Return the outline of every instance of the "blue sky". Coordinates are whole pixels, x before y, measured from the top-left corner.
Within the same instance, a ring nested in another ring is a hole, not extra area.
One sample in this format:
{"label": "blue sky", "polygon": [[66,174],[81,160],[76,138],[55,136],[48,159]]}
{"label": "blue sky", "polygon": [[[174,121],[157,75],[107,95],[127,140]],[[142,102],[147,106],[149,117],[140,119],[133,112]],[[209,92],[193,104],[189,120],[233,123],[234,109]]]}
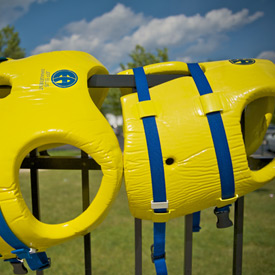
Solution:
{"label": "blue sky", "polygon": [[150,51],[154,53],[156,48],[168,47],[170,60],[189,62],[238,58],[266,58],[275,62],[275,0],[269,0],[194,0],[190,1],[182,0],[123,0],[119,1],[105,0],[0,0],[0,29],[8,24],[14,25],[21,37],[21,45],[26,51],[27,55],[37,54],[42,52],[58,50],[78,50],[90,53],[103,63],[111,73],[119,70],[119,64],[130,61],[129,54],[134,48],[136,44],[140,44]]}

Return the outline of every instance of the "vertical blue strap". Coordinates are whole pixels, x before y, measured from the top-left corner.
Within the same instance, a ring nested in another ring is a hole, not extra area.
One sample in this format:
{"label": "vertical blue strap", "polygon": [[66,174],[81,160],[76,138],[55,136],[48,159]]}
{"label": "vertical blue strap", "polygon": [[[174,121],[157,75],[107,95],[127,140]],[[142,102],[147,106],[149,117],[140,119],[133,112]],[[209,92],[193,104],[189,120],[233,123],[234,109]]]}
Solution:
{"label": "vertical blue strap", "polygon": [[[148,151],[151,172],[151,176],[153,192],[153,196],[154,202],[166,202],[166,192],[164,172],[162,152],[160,142],[156,121],[154,116],[150,116],[142,118],[146,139]],[[142,67],[132,69],[134,72],[137,91],[139,102],[144,101],[151,100],[148,86],[146,76]],[[163,210],[166,212],[166,209]]]}
{"label": "vertical blue strap", "polygon": [[15,249],[29,249],[28,246],[27,246],[16,237],[7,224],[4,217],[1,208],[0,211],[0,235],[5,242]]}
{"label": "vertical blue strap", "polygon": [[[234,176],[232,162],[229,148],[225,131],[222,119],[220,112],[207,113],[207,117],[213,141],[215,149],[218,166],[219,170],[221,186],[222,199],[227,199],[231,198],[235,196],[235,189]],[[188,64],[189,70],[194,80],[198,90],[201,96],[207,94],[212,93],[212,90],[206,77],[204,73],[200,67],[197,63]]]}
{"label": "vertical blue strap", "polygon": [[197,211],[199,212],[194,212],[193,215],[193,232],[199,232],[201,228],[200,225],[200,217],[201,211]]}
{"label": "vertical blue strap", "polygon": [[152,257],[152,259],[155,265],[156,273],[158,275],[167,275],[167,268],[165,260],[165,241],[166,227],[166,223],[154,223],[154,249]]}
{"label": "vertical blue strap", "polygon": [[18,239],[15,235],[11,230],[6,222],[2,212],[0,208],[0,235],[5,242],[15,249],[15,250],[11,251],[11,253],[16,254],[17,257],[21,259],[26,259],[27,262],[29,266],[32,270],[41,270],[50,267],[50,263],[45,252],[34,253],[30,253],[30,248]]}
{"label": "vertical blue strap", "polygon": [[[166,192],[164,171],[162,154],[159,136],[156,121],[154,116],[150,116],[142,118],[147,145],[150,166],[151,174],[153,197],[154,202],[166,202]],[[154,262],[157,275],[167,275],[167,269],[165,259],[165,239],[166,223],[154,223],[154,241],[152,257],[153,262]],[[133,69],[139,102],[144,101],[151,100],[148,86],[146,76],[142,67]],[[160,213],[166,212],[168,209],[156,209],[155,212]]]}

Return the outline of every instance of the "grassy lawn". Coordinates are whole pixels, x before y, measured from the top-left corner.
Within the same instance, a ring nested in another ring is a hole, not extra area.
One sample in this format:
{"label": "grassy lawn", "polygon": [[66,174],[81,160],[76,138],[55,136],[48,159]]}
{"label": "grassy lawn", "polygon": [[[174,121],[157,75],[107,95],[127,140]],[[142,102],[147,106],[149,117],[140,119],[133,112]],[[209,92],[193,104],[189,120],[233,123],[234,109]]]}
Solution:
{"label": "grassy lawn", "polygon": [[[93,274],[99,275],[104,274],[110,275],[119,274],[134,274],[134,220],[129,211],[124,185],[121,190],[109,214],[102,224],[91,233]],[[245,197],[244,243],[243,266],[243,274],[255,275],[264,274],[275,274],[275,216],[273,212],[275,208],[275,181],[250,194]],[[202,212],[201,219],[202,229],[200,233],[195,233],[193,237],[193,275],[223,275],[232,274],[233,234],[233,227],[226,229],[216,229],[216,218],[211,208]],[[81,191],[81,173],[77,171],[40,171],[41,214],[42,221],[49,223],[58,223],[74,218],[82,212]],[[84,274],[84,263],[83,242],[82,237],[47,250],[47,254],[52,260],[52,267],[43,273],[47,274]],[[167,262],[169,274],[183,274],[184,222],[184,217],[167,222]],[[150,247],[153,237],[152,223],[148,221],[143,221],[143,275],[155,274],[154,267],[150,259]],[[26,201],[30,206],[30,193],[29,172],[20,173],[21,188]],[[91,198],[96,194],[101,178],[101,171],[90,172]],[[12,269],[9,264],[0,260],[0,274],[12,274]],[[29,271],[29,275],[37,273]]]}

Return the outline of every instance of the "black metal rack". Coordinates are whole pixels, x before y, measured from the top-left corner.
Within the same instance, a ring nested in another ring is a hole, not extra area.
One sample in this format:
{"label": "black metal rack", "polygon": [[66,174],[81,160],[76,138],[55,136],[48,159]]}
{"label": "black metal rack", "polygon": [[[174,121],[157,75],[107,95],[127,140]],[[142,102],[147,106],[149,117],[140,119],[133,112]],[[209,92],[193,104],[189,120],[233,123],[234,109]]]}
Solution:
{"label": "black metal rack", "polygon": [[[32,201],[33,215],[40,220],[39,193],[39,182],[38,169],[56,169],[81,170],[82,176],[82,199],[83,211],[90,205],[89,190],[89,170],[101,170],[100,166],[82,150],[80,158],[72,157],[52,157],[42,153],[38,154],[37,150],[33,150],[28,157],[25,158],[21,166],[22,169],[30,169],[31,179]],[[242,274],[243,235],[244,202],[244,198],[242,197],[235,202],[234,215],[234,233],[233,256],[233,275],[238,275]],[[133,75],[93,75],[88,81],[88,87],[109,87],[130,88],[135,89],[135,83]],[[185,218],[185,235],[184,260],[183,275],[192,275],[192,248],[193,234],[192,230],[193,222],[192,223],[193,216],[188,214]],[[135,275],[142,275],[142,221],[135,218]],[[92,259],[90,234],[87,234],[84,238],[85,266],[85,275],[92,275]],[[183,77],[185,75],[147,75],[148,85],[151,87],[176,78]],[[259,159],[253,162],[253,167],[261,166],[263,162],[270,162],[269,157],[263,160]],[[43,271],[37,271],[36,274],[43,275]],[[242,124],[244,128],[244,120]]]}

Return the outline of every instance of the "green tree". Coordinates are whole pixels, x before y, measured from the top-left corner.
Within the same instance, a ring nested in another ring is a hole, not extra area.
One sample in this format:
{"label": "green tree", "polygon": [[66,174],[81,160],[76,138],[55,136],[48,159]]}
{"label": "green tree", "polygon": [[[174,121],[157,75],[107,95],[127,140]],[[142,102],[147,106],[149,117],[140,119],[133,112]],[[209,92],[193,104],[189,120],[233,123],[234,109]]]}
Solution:
{"label": "green tree", "polygon": [[149,52],[146,52],[145,48],[140,45],[136,45],[135,49],[128,55],[132,58],[132,62],[127,63],[126,67],[125,65],[121,63],[120,66],[122,70],[124,70],[133,68],[147,65],[161,62],[165,62],[168,61],[168,49],[166,48],[160,49],[156,49],[157,53],[157,55],[153,54]]}
{"label": "green tree", "polygon": [[13,58],[14,59],[25,57],[25,51],[20,46],[20,40],[18,32],[15,32],[14,26],[12,26],[8,25],[0,30],[0,56]]}
{"label": "green tree", "polygon": [[105,100],[101,109],[101,110],[103,113],[104,114],[111,113],[115,115],[121,115],[121,107],[120,100],[121,94],[120,89],[116,88],[110,88],[107,96]]}
{"label": "green tree", "polygon": [[[127,63],[127,65],[120,64],[122,70],[124,70],[141,66],[143,66],[155,63],[164,62],[168,61],[168,50],[167,48],[161,49],[156,49],[157,53],[158,54],[153,54],[149,52],[146,52],[145,48],[139,45],[136,45],[135,49],[129,54],[132,60],[131,62]],[[121,113],[121,109],[120,100],[121,94],[119,89],[117,89],[111,88],[106,98],[101,110],[104,114],[109,113],[111,113],[115,115],[120,115]]]}

